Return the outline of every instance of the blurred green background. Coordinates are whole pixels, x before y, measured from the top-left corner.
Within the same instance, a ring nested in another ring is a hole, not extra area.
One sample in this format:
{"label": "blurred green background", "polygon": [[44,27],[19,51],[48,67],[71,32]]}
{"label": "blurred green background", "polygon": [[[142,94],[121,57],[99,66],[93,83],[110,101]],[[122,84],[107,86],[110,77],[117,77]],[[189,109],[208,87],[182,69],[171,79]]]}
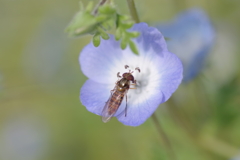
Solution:
{"label": "blurred green background", "polygon": [[[67,1],[59,0],[43,1],[27,0],[0,0],[0,29],[1,33],[0,46],[0,160],[91,160],[100,159],[129,160],[170,159],[169,152],[170,148],[165,145],[163,138],[159,136],[152,119],[148,119],[144,124],[138,127],[128,127],[120,123],[114,118],[108,123],[104,124],[99,117],[87,111],[81,104],[79,100],[80,89],[86,78],[81,72],[78,61],[78,57],[81,50],[91,40],[91,36],[87,36],[77,39],[68,38],[64,30],[74,15],[79,9],[79,0]],[[151,24],[172,19],[180,12],[191,7],[201,7],[209,16],[216,30],[216,43],[210,54],[207,65],[202,73],[193,81],[187,84],[182,84],[169,102],[160,106],[156,112],[163,129],[171,143],[173,152],[178,160],[226,160],[240,153],[240,74],[239,70],[240,0],[197,0],[193,1],[187,0],[136,0],[137,9],[141,20]],[[119,12],[125,14],[129,14],[126,1],[121,0],[114,0]],[[87,5],[87,0],[82,2]]]}

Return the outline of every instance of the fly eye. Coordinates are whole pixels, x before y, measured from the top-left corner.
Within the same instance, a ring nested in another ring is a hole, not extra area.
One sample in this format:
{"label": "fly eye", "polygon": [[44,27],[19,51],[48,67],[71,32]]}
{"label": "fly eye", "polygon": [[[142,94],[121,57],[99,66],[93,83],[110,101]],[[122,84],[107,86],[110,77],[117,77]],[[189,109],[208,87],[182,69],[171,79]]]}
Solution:
{"label": "fly eye", "polygon": [[134,81],[134,78],[131,74],[129,77],[128,75],[128,80],[133,81]]}
{"label": "fly eye", "polygon": [[135,83],[135,81],[133,77],[131,81],[133,82],[131,83]]}

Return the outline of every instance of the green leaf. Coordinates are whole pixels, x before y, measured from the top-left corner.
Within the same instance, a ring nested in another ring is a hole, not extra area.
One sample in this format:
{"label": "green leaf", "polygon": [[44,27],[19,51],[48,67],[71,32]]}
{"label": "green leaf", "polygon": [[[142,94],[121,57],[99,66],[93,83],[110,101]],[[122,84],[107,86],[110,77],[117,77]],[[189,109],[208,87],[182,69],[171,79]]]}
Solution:
{"label": "green leaf", "polygon": [[121,43],[121,49],[126,49],[127,45],[128,44],[126,40],[122,40]]}
{"label": "green leaf", "polygon": [[134,23],[132,22],[125,22],[127,23],[122,23],[121,27],[125,29],[128,29],[132,27]]}
{"label": "green leaf", "polygon": [[[97,22],[94,16],[93,16],[89,10],[86,10],[84,10],[82,5],[80,2],[80,7],[81,9],[74,17],[70,23],[67,27],[65,31],[68,32],[69,36],[74,37],[81,36],[89,33],[93,33],[98,25],[98,20]],[[88,9],[92,8],[91,7],[91,5],[89,2],[88,7]]]}
{"label": "green leaf", "polygon": [[126,15],[120,15],[119,17],[120,21],[126,21],[130,19],[130,17]]}
{"label": "green leaf", "polygon": [[93,3],[94,2],[90,1],[87,6],[86,8],[86,12],[92,12],[93,8]]}
{"label": "green leaf", "polygon": [[109,17],[106,15],[99,15],[95,18],[98,23],[104,22],[106,19],[107,21]]}
{"label": "green leaf", "polygon": [[116,9],[111,5],[110,4],[106,4],[102,6],[101,5],[98,9],[98,12],[101,14],[105,14],[109,15],[114,14],[116,13]]}
{"label": "green leaf", "polygon": [[106,40],[110,38],[109,37],[107,33],[100,27],[97,28],[99,34],[100,34],[102,38]]}
{"label": "green leaf", "polygon": [[130,32],[128,33],[130,37],[135,38],[139,36],[141,34],[138,32]]}
{"label": "green leaf", "polygon": [[119,27],[116,31],[115,36],[115,38],[117,41],[121,39],[122,37],[122,32],[120,28]]}
{"label": "green leaf", "polygon": [[112,19],[109,19],[107,20],[102,23],[101,22],[101,27],[105,29],[106,30],[110,30],[110,29],[115,27],[114,22]]}
{"label": "green leaf", "polygon": [[108,40],[109,39],[109,35],[107,34],[108,33],[102,32],[100,33],[102,38],[106,40]]}
{"label": "green leaf", "polygon": [[130,40],[129,43],[130,48],[133,52],[134,53],[137,55],[139,55],[138,49],[137,48],[134,42]]}
{"label": "green leaf", "polygon": [[93,43],[95,47],[98,47],[100,44],[101,38],[100,40],[100,35],[99,34],[95,34],[93,37]]}
{"label": "green leaf", "polygon": [[106,3],[100,6],[98,6],[97,14],[92,14],[94,6],[92,0],[91,3],[90,1],[85,9],[84,8],[81,2],[80,5],[80,10],[74,17],[66,29],[66,32],[71,36],[75,37],[90,34],[94,35],[93,38],[93,43],[96,47],[100,45],[101,37],[106,40],[110,38],[106,31],[108,31],[114,28],[116,28],[115,37],[116,40],[121,40],[121,48],[124,49],[129,45],[131,50],[134,52],[132,53],[138,54],[138,50],[136,46],[132,40],[131,39],[139,36],[139,32],[129,32],[128,29],[131,28],[134,23],[129,16],[125,15],[121,15],[116,12],[116,9],[113,4]]}

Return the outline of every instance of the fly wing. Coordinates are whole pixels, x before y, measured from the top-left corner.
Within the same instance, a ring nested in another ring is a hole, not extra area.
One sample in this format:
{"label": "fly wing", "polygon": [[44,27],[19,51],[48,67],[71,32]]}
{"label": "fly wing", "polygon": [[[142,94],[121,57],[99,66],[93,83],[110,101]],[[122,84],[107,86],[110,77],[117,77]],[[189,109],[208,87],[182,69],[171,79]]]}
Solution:
{"label": "fly wing", "polygon": [[102,116],[101,114],[102,118],[102,121],[105,123],[109,121],[111,119],[114,114],[109,114],[108,109],[109,111],[109,106],[112,95],[111,95],[107,102],[106,103],[102,111]]}
{"label": "fly wing", "polygon": [[113,92],[108,100],[105,105],[102,112],[102,121],[105,123],[109,121],[114,115],[117,111],[122,102],[124,96],[126,92],[122,93],[120,93],[116,91],[114,92]]}

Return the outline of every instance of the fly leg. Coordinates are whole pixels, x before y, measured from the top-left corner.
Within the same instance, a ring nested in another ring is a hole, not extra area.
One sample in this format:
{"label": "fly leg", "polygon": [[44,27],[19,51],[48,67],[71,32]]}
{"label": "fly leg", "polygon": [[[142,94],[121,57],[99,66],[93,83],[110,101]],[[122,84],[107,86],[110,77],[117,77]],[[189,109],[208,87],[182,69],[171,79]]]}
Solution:
{"label": "fly leg", "polygon": [[119,80],[119,78],[123,78],[120,76],[120,72],[117,73],[118,81],[115,83],[116,85]]}
{"label": "fly leg", "polygon": [[[111,95],[111,97],[113,93],[116,89],[116,88],[115,86],[113,90],[110,90]],[[117,83],[117,82],[116,81],[116,83]]]}
{"label": "fly leg", "polygon": [[120,73],[119,71],[117,74],[118,79],[119,78],[121,78]]}
{"label": "fly leg", "polygon": [[[133,81],[135,82],[130,85],[137,85],[136,82],[136,80]],[[131,89],[137,89],[135,88],[128,88]]]}

